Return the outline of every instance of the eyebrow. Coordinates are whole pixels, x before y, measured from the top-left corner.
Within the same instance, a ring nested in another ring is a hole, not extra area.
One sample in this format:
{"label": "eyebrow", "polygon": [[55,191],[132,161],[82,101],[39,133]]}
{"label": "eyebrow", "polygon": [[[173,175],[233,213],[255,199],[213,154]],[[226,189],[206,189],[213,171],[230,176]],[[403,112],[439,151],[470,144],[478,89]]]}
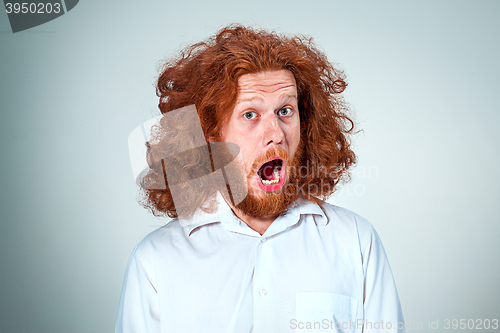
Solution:
{"label": "eyebrow", "polygon": [[[245,102],[250,102],[258,100],[259,101],[264,100],[260,97],[258,96],[254,96],[249,98],[238,99],[236,103],[237,104]],[[297,99],[297,94],[295,93],[285,93],[279,97],[279,100],[294,98]]]}

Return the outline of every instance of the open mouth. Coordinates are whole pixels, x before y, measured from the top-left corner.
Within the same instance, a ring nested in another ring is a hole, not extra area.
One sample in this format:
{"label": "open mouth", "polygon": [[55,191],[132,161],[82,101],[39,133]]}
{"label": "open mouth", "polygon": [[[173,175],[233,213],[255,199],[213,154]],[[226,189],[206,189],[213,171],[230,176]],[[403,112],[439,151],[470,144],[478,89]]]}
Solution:
{"label": "open mouth", "polygon": [[258,169],[257,174],[261,180],[259,184],[262,189],[266,191],[274,191],[280,188],[284,182],[285,171],[284,162],[281,158],[276,158],[261,165],[262,166]]}

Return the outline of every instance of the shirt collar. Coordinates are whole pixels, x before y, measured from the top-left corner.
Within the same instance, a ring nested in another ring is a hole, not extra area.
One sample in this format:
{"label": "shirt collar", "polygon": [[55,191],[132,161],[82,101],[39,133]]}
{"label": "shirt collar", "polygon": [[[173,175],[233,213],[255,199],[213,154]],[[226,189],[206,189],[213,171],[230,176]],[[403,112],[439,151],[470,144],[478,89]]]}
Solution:
{"label": "shirt collar", "polygon": [[196,210],[194,214],[188,217],[184,218],[179,217],[178,219],[180,226],[187,229],[189,235],[197,228],[206,225],[215,223],[219,223],[224,220],[232,217],[236,218],[232,212],[232,211],[220,193],[218,191],[214,198],[216,210],[208,213],[200,208]]}
{"label": "shirt collar", "polygon": [[[223,225],[239,224],[243,223],[234,214],[220,193],[217,193],[215,197],[216,209],[214,212],[209,213],[199,209],[191,216],[187,218],[179,218],[180,225],[189,229],[188,236],[197,228],[214,223],[220,223],[224,221]],[[328,224],[328,218],[320,205],[305,199],[301,198],[295,201],[284,215],[277,218],[272,225],[283,224],[284,228],[289,227],[297,223],[300,219],[301,215],[312,215],[316,224],[324,226]]]}
{"label": "shirt collar", "polygon": [[300,215],[313,215],[316,223],[325,227],[328,223],[328,219],[322,207],[318,204],[308,200],[301,198],[299,198],[294,204]]}
{"label": "shirt collar", "polygon": [[319,225],[325,226],[328,222],[327,216],[319,204],[313,202],[303,198],[299,198],[291,205],[285,214],[277,218],[273,223],[274,225],[283,224],[283,229],[294,225],[299,221],[302,215],[311,215],[316,224]]}

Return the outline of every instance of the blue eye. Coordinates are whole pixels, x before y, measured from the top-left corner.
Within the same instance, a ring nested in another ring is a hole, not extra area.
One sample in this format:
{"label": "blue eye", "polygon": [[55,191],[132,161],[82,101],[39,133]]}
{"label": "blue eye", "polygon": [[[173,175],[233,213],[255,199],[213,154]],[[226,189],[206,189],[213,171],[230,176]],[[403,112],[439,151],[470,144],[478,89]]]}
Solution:
{"label": "blue eye", "polygon": [[292,109],[288,107],[285,107],[278,111],[278,115],[282,116],[286,116],[291,114],[292,113]]}
{"label": "blue eye", "polygon": [[249,111],[249,112],[244,113],[244,115],[243,115],[245,118],[250,120],[255,118],[257,117],[257,113],[253,111]]}

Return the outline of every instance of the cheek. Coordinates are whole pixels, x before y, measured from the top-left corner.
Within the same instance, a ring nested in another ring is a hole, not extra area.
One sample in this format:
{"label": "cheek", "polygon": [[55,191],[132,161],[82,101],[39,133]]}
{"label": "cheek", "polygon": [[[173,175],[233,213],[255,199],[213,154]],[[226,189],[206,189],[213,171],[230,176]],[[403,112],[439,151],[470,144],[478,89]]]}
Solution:
{"label": "cheek", "polygon": [[242,142],[240,142],[236,144],[238,144],[240,151],[239,150],[238,161],[239,165],[244,171],[246,176],[250,171],[251,167],[253,163],[251,152],[247,148]]}
{"label": "cheek", "polygon": [[252,154],[248,151],[244,151],[242,157],[243,155],[243,161],[245,169],[246,174],[248,174],[252,171],[251,169],[254,162],[254,159]]}
{"label": "cheek", "polygon": [[289,137],[290,148],[292,148],[294,152],[295,151],[299,145],[300,139],[300,124],[296,124],[298,125],[293,126],[290,128]]}

